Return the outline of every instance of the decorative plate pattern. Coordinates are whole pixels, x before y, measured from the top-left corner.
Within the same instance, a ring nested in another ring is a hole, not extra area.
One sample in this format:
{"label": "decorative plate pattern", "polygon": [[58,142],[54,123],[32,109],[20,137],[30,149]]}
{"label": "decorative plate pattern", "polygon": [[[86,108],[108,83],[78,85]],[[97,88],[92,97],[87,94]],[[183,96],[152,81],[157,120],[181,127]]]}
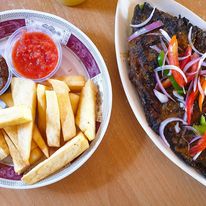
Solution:
{"label": "decorative plate pattern", "polygon": [[[5,44],[8,36],[21,27],[27,25],[36,25],[41,26],[51,31],[56,39],[57,39],[61,42],[63,49],[63,61],[62,65],[63,69],[61,69],[60,74],[83,74],[87,78],[92,78],[99,90],[97,105],[97,119],[96,130],[97,132],[95,140],[90,144],[90,148],[73,162],[58,172],[39,182],[33,185],[26,185],[20,180],[22,176],[15,174],[13,167],[2,162],[0,164],[0,187],[4,187],[18,189],[25,189],[41,187],[55,182],[69,175],[77,169],[89,159],[89,158],[97,148],[101,141],[104,135],[109,122],[112,103],[112,92],[110,80],[106,66],[98,50],[88,37],[82,32],[70,23],[59,17],[46,13],[28,10],[13,10],[0,13],[0,39],[1,45]],[[0,49],[3,54],[3,45]]]}

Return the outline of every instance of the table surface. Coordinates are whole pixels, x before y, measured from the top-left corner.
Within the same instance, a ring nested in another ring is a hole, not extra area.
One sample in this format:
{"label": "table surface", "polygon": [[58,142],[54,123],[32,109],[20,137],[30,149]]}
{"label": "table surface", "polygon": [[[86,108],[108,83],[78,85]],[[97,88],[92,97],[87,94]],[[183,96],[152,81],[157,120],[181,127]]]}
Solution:
{"label": "table surface", "polygon": [[[1,206],[8,205],[50,205],[48,206],[57,205],[96,205],[182,205],[205,205],[206,197],[206,188],[189,176],[176,166],[161,153],[151,141],[136,120],[128,103],[123,90],[119,76],[118,71],[115,54],[114,41],[114,22],[117,0],[88,0],[80,6],[72,8],[64,6],[55,0],[17,0],[13,1],[7,0],[1,0],[0,7],[0,11],[11,9],[30,9],[39,10],[55,14],[66,19],[78,27],[90,37],[102,54],[108,67],[113,87],[113,109],[110,124],[103,141],[93,156],[77,171],[70,176],[59,182],[43,188],[32,190],[15,191],[8,189],[0,188],[0,202]],[[205,0],[177,0],[206,20],[206,7]]]}

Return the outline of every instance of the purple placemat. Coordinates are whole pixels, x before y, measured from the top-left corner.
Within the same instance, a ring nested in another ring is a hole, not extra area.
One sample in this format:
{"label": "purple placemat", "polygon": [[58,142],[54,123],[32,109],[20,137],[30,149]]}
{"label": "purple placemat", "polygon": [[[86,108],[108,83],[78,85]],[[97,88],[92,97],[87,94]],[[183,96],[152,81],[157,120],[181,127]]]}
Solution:
{"label": "purple placemat", "polygon": [[100,74],[100,70],[93,56],[85,45],[76,37],[72,34],[71,35],[66,46],[72,50],[80,59],[86,68],[88,73],[90,77],[91,78],[92,78]]}

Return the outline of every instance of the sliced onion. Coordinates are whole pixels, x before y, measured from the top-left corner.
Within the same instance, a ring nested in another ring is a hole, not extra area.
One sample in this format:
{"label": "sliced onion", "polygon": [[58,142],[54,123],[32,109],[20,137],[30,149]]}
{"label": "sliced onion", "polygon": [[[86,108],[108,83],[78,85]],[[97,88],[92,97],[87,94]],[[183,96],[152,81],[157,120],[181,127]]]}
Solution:
{"label": "sliced onion", "polygon": [[194,80],[193,91],[195,92],[197,88],[198,80],[198,75],[196,75]]}
{"label": "sliced onion", "polygon": [[197,153],[193,158],[194,161],[199,157],[202,152],[203,151],[201,151]]}
{"label": "sliced onion", "polygon": [[155,89],[153,89],[153,91],[155,95],[161,103],[167,103],[169,99],[168,98],[165,94],[163,94]]}
{"label": "sliced onion", "polygon": [[162,51],[157,45],[153,45],[149,47],[154,50],[158,53],[160,53]]}
{"label": "sliced onion", "polygon": [[195,92],[198,85],[198,76],[199,72],[201,69],[202,64],[206,57],[206,53],[204,53],[200,59],[198,64],[197,73],[194,80],[194,85],[193,89]]}
{"label": "sliced onion", "polygon": [[185,103],[181,102],[179,104],[180,108],[186,109],[185,108]]}
{"label": "sliced onion", "polygon": [[166,139],[166,138],[164,134],[164,130],[167,125],[172,122],[181,122],[186,125],[187,125],[187,123],[181,119],[179,118],[169,118],[167,119],[162,122],[161,123],[159,128],[159,132],[160,136],[168,147],[170,147],[170,146],[167,140]]}
{"label": "sliced onion", "polygon": [[195,59],[186,64],[183,70],[184,74],[193,64],[197,63],[200,59],[201,58],[196,58],[198,59]]}
{"label": "sliced onion", "polygon": [[194,132],[195,134],[199,135],[199,133],[194,127],[187,125],[183,127],[190,131]]}
{"label": "sliced onion", "polygon": [[187,78],[184,73],[179,67],[172,65],[164,65],[166,66],[158,67],[155,69],[156,72],[166,70],[174,70],[180,73],[181,75],[184,79],[187,84]]}
{"label": "sliced onion", "polygon": [[178,134],[180,131],[181,130],[179,126],[179,122],[177,122],[175,126],[175,132]]}
{"label": "sliced onion", "polygon": [[200,59],[198,65],[198,71],[199,71],[206,57],[206,53],[204,53]]}
{"label": "sliced onion", "polygon": [[160,33],[155,32],[146,34],[148,36],[162,36],[162,34]]}
{"label": "sliced onion", "polygon": [[169,35],[165,30],[161,29],[160,30],[161,33],[167,41],[170,42],[171,39]]}
{"label": "sliced onion", "polygon": [[182,100],[184,100],[184,97],[180,95],[179,95],[177,91],[173,90],[173,94],[176,98],[177,96],[177,99]]}
{"label": "sliced onion", "polygon": [[148,23],[152,18],[156,8],[154,8],[151,13],[149,17],[143,22],[139,24],[131,24],[130,26],[134,28],[137,28],[142,27]]}
{"label": "sliced onion", "polygon": [[161,21],[158,21],[154,22],[148,25],[133,33],[128,39],[129,42],[138,37],[139,36],[154,30],[163,26],[163,23]]}
{"label": "sliced onion", "polygon": [[206,75],[206,70],[202,70],[201,72],[200,70],[200,75]]}
{"label": "sliced onion", "polygon": [[204,62],[203,61],[202,66],[206,67],[206,62]]}
{"label": "sliced onion", "polygon": [[166,54],[168,50],[166,45],[163,40],[161,36],[160,39],[160,40],[162,48],[163,49]]}
{"label": "sliced onion", "polygon": [[3,109],[7,108],[7,105],[4,101],[0,100],[0,107]]}
{"label": "sliced onion", "polygon": [[158,85],[163,94],[165,95],[173,101],[175,102],[175,101],[167,92],[163,86],[159,78],[158,72],[155,72],[155,77]]}
{"label": "sliced onion", "polygon": [[189,96],[194,84],[194,80],[192,81],[191,82],[188,88],[187,94],[185,100],[186,104],[188,100],[188,98]]}
{"label": "sliced onion", "polygon": [[188,143],[191,144],[196,141],[200,139],[202,137],[200,136],[196,136]]}
{"label": "sliced onion", "polygon": [[177,59],[181,61],[186,59],[190,57],[191,55],[190,53],[189,55],[181,57],[177,57],[179,58]]}
{"label": "sliced onion", "polygon": [[192,25],[189,30],[188,36],[188,40],[191,47],[194,51],[200,55],[203,55],[203,53],[202,53],[196,49],[192,42]]}
{"label": "sliced onion", "polygon": [[188,76],[192,76],[198,73],[198,71],[193,72],[187,73],[185,74]]}
{"label": "sliced onion", "polygon": [[198,86],[198,89],[201,95],[204,96],[204,92],[202,86],[201,87],[200,76],[198,79],[198,84],[197,82]]}
{"label": "sliced onion", "polygon": [[187,119],[187,113],[186,110],[183,117],[183,121],[185,121],[186,123]]}

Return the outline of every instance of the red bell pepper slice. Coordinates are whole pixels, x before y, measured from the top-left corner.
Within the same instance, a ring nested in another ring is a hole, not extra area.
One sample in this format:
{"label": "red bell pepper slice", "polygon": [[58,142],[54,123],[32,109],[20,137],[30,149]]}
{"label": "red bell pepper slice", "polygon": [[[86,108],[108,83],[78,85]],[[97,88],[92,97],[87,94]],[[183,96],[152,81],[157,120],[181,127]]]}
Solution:
{"label": "red bell pepper slice", "polygon": [[184,54],[184,56],[189,56],[187,58],[181,61],[180,61],[179,65],[180,63],[180,69],[182,69],[183,70],[187,63],[189,63],[191,60],[192,49],[190,45],[189,44]]}
{"label": "red bell pepper slice", "polygon": [[195,93],[193,90],[188,97],[186,104],[187,119],[188,124],[191,124],[191,117],[192,115],[194,102],[198,94],[198,89],[196,89]]}
{"label": "red bell pepper slice", "polygon": [[[187,71],[191,73],[193,72],[196,72],[198,68],[198,62],[196,62],[196,63],[192,65],[190,69]],[[196,74],[192,75],[186,75],[188,82],[188,83],[192,81],[194,79],[195,75]],[[199,56],[197,53],[195,53],[191,56],[191,60],[194,60],[200,57]]]}
{"label": "red bell pepper slice", "polygon": [[[205,97],[206,96],[200,93],[199,96],[198,104],[199,106],[200,111],[202,112],[202,108]],[[204,92],[206,89],[206,80],[203,78],[201,78],[201,85]]]}
{"label": "red bell pepper slice", "polygon": [[193,146],[189,151],[189,152],[191,156],[195,156],[197,153],[201,152],[206,149],[206,133],[205,133],[198,142],[197,145]]}
{"label": "red bell pepper slice", "polygon": [[[169,44],[168,51],[168,55],[169,63],[170,65],[174,65],[178,67],[179,67],[178,52],[178,42],[175,34],[170,41]],[[181,88],[182,87],[185,85],[185,82],[183,78],[179,72],[172,70],[172,73],[175,80]]]}

